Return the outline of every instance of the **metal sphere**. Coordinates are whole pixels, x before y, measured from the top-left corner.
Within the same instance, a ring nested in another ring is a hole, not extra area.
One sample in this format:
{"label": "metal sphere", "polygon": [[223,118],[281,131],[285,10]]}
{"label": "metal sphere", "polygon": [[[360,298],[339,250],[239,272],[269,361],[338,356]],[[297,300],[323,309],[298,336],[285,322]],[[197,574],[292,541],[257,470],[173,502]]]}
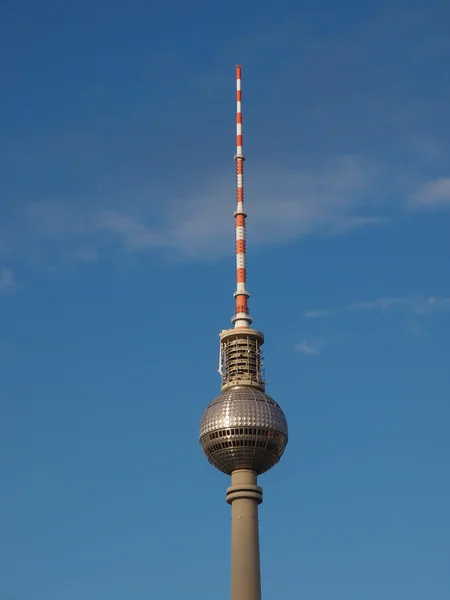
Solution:
{"label": "metal sphere", "polygon": [[288,440],[288,428],[285,416],[279,405],[268,395],[256,388],[249,386],[237,386],[224,391],[208,406],[203,415],[200,426],[200,444],[210,463],[224,473],[230,474],[237,469],[251,469],[260,474],[270,469],[278,462],[284,451]]}

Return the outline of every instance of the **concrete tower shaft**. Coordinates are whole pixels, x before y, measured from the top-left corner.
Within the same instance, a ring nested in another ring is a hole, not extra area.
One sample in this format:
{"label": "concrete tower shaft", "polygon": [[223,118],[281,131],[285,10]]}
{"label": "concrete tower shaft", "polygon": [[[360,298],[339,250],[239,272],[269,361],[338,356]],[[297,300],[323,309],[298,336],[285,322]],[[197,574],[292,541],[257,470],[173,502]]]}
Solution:
{"label": "concrete tower shaft", "polygon": [[227,490],[227,501],[231,506],[231,526],[232,530],[231,539],[231,570],[232,574],[231,587],[231,600],[261,600],[261,593],[258,506],[262,501],[262,488],[257,485],[257,478],[255,472],[248,470],[237,470],[232,473],[231,485]]}

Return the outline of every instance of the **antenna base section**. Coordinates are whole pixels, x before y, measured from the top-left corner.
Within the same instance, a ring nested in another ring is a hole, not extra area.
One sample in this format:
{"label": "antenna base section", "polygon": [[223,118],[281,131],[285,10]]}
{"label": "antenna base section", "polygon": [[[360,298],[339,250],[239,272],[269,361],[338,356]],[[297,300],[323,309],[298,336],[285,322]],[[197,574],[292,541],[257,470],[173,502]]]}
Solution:
{"label": "antenna base section", "polygon": [[[239,313],[235,313],[232,318],[231,321],[235,326],[236,329],[238,327],[241,328],[243,327],[246,328],[252,323],[252,319],[248,313],[244,313],[240,312]],[[243,322],[244,324],[242,325],[238,322]]]}

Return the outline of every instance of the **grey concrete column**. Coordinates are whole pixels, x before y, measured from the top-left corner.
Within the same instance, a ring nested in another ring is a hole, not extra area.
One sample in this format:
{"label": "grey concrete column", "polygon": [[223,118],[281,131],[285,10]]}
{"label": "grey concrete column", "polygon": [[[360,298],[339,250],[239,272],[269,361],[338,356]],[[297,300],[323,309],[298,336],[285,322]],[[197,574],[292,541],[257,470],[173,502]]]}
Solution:
{"label": "grey concrete column", "polygon": [[260,558],[259,550],[258,506],[262,501],[262,488],[257,485],[257,476],[255,471],[242,469],[234,471],[231,476],[231,485],[227,490],[227,502],[231,504],[232,516],[231,565],[231,600],[261,600]]}

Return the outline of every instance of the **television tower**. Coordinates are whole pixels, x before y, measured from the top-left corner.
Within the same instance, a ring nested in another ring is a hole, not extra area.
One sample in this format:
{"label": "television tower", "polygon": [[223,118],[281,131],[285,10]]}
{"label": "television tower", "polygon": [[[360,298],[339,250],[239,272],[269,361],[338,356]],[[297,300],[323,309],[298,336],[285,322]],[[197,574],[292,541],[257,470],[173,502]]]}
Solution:
{"label": "television tower", "polygon": [[234,214],[236,223],[236,260],[237,288],[235,294],[235,311],[232,321],[234,328],[221,331],[219,369],[222,379],[221,394],[212,401],[203,414],[200,425],[200,444],[210,463],[219,470],[231,476],[231,486],[227,489],[226,500],[231,506],[232,519],[231,600],[261,600],[258,518],[258,506],[262,501],[262,488],[257,485],[257,476],[267,471],[277,464],[285,449],[288,439],[288,428],[284,413],[276,402],[265,393],[265,382],[262,371],[261,347],[264,342],[264,335],[251,327],[252,320],[249,313],[248,304],[249,295],[246,285],[246,269],[245,220],[243,184],[243,170],[245,158],[243,154],[241,97],[241,66],[236,66],[237,97],[237,148],[235,157],[237,185],[237,208]]}

